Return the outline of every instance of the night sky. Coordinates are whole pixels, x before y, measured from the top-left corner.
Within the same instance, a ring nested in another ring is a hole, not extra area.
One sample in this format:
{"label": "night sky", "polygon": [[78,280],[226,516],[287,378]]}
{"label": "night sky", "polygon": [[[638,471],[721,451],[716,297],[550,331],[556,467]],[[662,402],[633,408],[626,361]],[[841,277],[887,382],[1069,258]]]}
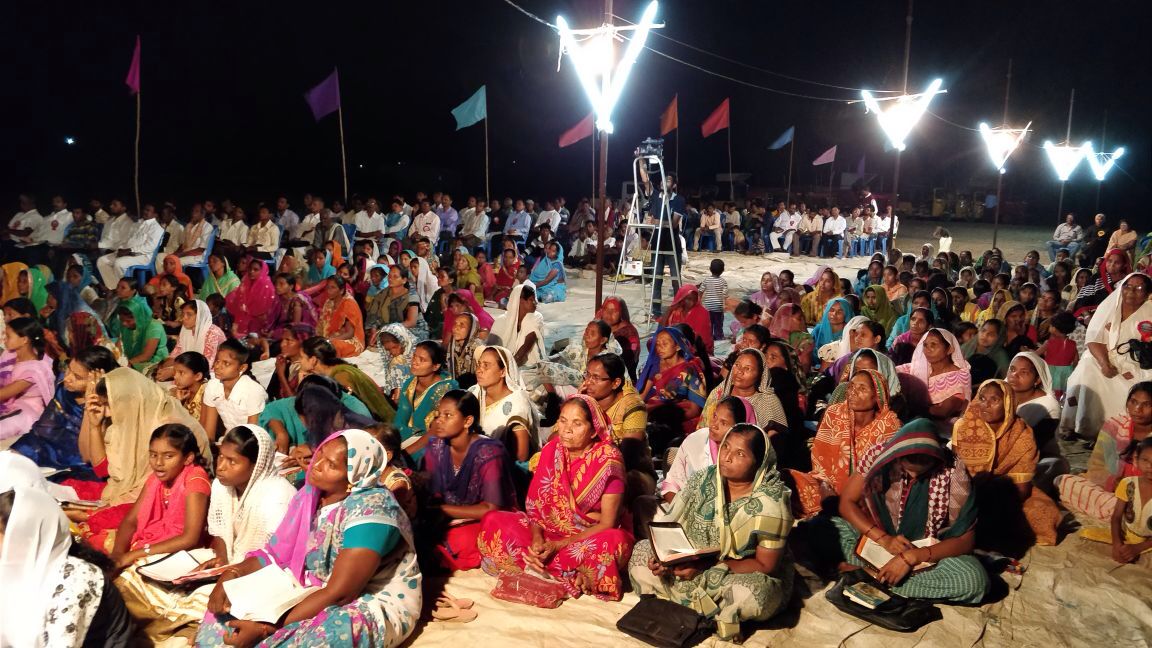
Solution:
{"label": "night sky", "polygon": [[[142,193],[145,201],[234,197],[246,204],[285,192],[297,200],[306,190],[333,197],[341,188],[336,116],[315,124],[301,93],[340,67],[351,192],[381,196],[442,188],[461,197],[483,192],[484,125],[456,132],[450,109],[488,84],[492,194],[537,197],[564,193],[571,200],[593,191],[590,141],[560,150],[556,138],[589,111],[568,60],[557,73],[557,37],[501,0],[342,1],[200,0],[193,2],[6,2],[0,11],[5,30],[0,68],[9,88],[4,101],[4,149],[0,178],[5,214],[13,211],[17,192],[35,191],[45,207],[49,193],[62,192],[72,201],[130,195],[135,102],[123,82],[137,32],[143,39]],[[1099,142],[1107,113],[1107,145],[1126,145],[1128,152],[1103,187],[1101,210],[1130,217],[1137,229],[1147,229],[1150,170],[1148,17],[1137,2],[991,1],[919,2],[915,12],[909,91],[941,76],[949,93],[935,98],[932,112],[973,129],[981,119],[1000,122],[1008,58],[1014,59],[1009,121],[1034,121],[1032,141],[1010,163],[1006,200],[1027,200],[1034,222],[1055,222],[1058,185],[1039,146],[1046,139],[1063,140],[1070,90],[1077,89],[1071,138]],[[645,51],[619,105],[610,153],[609,193],[618,194],[636,143],[658,132],[658,117],[675,92],[680,99],[680,172],[686,188],[715,183],[713,174],[727,171],[725,132],[702,140],[698,125],[721,100],[731,96],[734,168],[752,173],[754,186],[783,185],[788,163],[787,149],[769,152],[767,145],[790,124],[798,126],[794,184],[827,183],[827,167],[813,168],[810,161],[833,144],[840,145],[837,167],[852,170],[865,154],[869,171],[891,176],[894,155],[883,150],[883,134],[862,106],[789,97],[719,79]],[[905,1],[667,0],[659,11],[669,37],[750,65],[833,85],[899,90],[903,54]],[[979,135],[928,115],[909,138],[902,169],[901,193],[914,196],[938,186],[995,187]],[[858,99],[858,92],[800,83],[734,64],[653,36],[650,46],[723,75],[783,91],[839,99]],[[600,24],[600,0],[520,0],[522,7],[550,21],[560,12],[577,28]],[[1097,184],[1084,163],[1068,185],[1065,206],[1086,214],[1095,207]],[[635,20],[645,2],[615,0],[616,14]],[[675,155],[674,134],[665,149],[670,164]]]}

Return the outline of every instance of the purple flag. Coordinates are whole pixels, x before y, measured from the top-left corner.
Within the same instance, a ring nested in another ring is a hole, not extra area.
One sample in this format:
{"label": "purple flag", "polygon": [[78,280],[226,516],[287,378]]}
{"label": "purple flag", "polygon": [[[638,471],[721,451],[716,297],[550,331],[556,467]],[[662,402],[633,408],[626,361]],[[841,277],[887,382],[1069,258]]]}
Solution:
{"label": "purple flag", "polygon": [[866,161],[866,154],[862,155],[858,163],[856,172],[858,176],[862,176],[866,173],[865,169]]}
{"label": "purple flag", "polygon": [[141,48],[141,41],[139,36],[137,36],[134,52],[125,80],[126,85],[130,88],[132,94],[138,94],[140,91],[140,70]]}
{"label": "purple flag", "polygon": [[316,121],[340,109],[340,95],[338,73],[335,69],[327,78],[305,93],[305,99],[310,107]]}

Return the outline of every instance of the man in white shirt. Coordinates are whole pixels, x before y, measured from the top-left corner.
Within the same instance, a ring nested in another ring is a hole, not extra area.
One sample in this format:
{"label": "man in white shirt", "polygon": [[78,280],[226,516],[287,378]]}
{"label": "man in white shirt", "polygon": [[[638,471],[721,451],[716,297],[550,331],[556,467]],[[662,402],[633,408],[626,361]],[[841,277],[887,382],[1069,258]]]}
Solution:
{"label": "man in white shirt", "polygon": [[540,212],[536,218],[535,222],[536,228],[547,223],[553,233],[558,232],[561,224],[561,217],[558,211],[554,210],[554,204],[550,201],[545,201],[544,206],[544,210]]}
{"label": "man in white shirt", "polygon": [[465,210],[462,214],[462,225],[460,236],[464,242],[470,249],[481,245],[484,241],[488,229],[489,219],[486,208],[488,204],[483,200],[477,200],[474,207]]}
{"label": "man in white shirt", "polygon": [[162,206],[156,221],[164,228],[167,238],[155,260],[158,272],[162,271],[164,257],[173,254],[182,246],[184,227],[175,217],[175,207],[170,203],[166,203]]}
{"label": "man in white shirt", "polygon": [[789,252],[792,248],[794,237],[799,225],[800,217],[798,213],[789,211],[785,208],[777,217],[773,224],[773,228],[769,238],[772,252]]}
{"label": "man in white shirt", "polygon": [[864,255],[872,255],[875,250],[875,223],[876,217],[871,206],[867,204],[864,208],[861,228],[857,233],[859,242],[857,254]]}
{"label": "man in white shirt", "polygon": [[73,220],[71,211],[62,196],[57,195],[52,197],[52,212],[47,216],[41,218],[40,223],[27,238],[27,243],[17,244],[17,256],[21,257],[28,266],[48,263],[50,249],[58,246],[62,243],[66,230]]}
{"label": "man in white shirt", "polygon": [[875,235],[875,245],[879,248],[886,254],[888,250],[891,237],[891,229],[893,221],[892,210],[891,206],[886,208],[885,212],[876,216],[873,222],[873,228]]}
{"label": "man in white shirt", "polygon": [[363,209],[357,213],[355,218],[356,232],[355,238],[359,241],[364,240],[378,241],[383,235],[387,224],[384,215],[379,213],[378,202],[374,197],[370,197],[366,202]]}
{"label": "man in white shirt", "polygon": [[439,237],[441,228],[440,217],[432,210],[430,201],[426,199],[420,203],[420,213],[413,218],[409,231],[409,237],[412,238],[419,236],[429,239],[431,246],[434,248]]}
{"label": "man in white shirt", "polygon": [[125,205],[119,199],[113,199],[109,204],[108,208],[110,219],[105,225],[98,243],[98,249],[111,252],[121,248],[129,236],[135,224],[134,220],[127,214]]}
{"label": "man in white shirt", "polygon": [[220,225],[220,232],[214,250],[224,256],[234,268],[244,253],[248,238],[249,227],[245,221],[245,211],[239,207],[234,207],[227,213],[231,216]]}
{"label": "man in white shirt", "polygon": [[102,225],[106,223],[110,220],[110,215],[103,207],[101,201],[97,199],[91,199],[89,202],[89,206],[88,211],[91,215],[91,217],[96,224]]}
{"label": "man in white shirt", "polygon": [[120,248],[97,259],[97,270],[105,286],[109,291],[114,289],[129,267],[148,264],[154,255],[164,234],[164,229],[156,220],[156,209],[150,204],[145,204],[140,219],[132,229],[130,236],[122,243]]}
{"label": "man in white shirt", "polygon": [[[196,264],[203,263],[205,254],[214,232],[214,226],[206,221],[203,206],[198,203],[192,206],[188,223],[183,232],[183,239],[175,254],[180,257],[182,265]],[[162,258],[156,261],[162,266]]]}
{"label": "man in white shirt", "polygon": [[843,258],[844,252],[844,237],[847,226],[846,219],[841,215],[838,207],[832,207],[829,217],[825,221],[823,229],[823,238],[825,242],[830,242],[836,245],[837,249],[836,258]]}
{"label": "man in white shirt", "polygon": [[818,212],[804,209],[797,228],[796,245],[794,251],[794,255],[804,254],[808,256],[818,256],[823,229],[823,216]]}
{"label": "man in white shirt", "polygon": [[323,208],[323,203],[320,199],[312,197],[307,204],[309,211],[292,230],[284,230],[288,239],[284,245],[302,262],[306,261],[305,252],[312,244],[314,240],[316,229],[321,223],[321,212]]}
{"label": "man in white shirt", "polygon": [[34,197],[23,193],[19,198],[19,211],[12,218],[3,232],[5,236],[4,245],[5,257],[12,258],[16,256],[15,252],[17,248],[29,245],[33,234],[37,232],[43,221],[43,217],[37,210]]}
{"label": "man in white shirt", "polygon": [[277,198],[276,209],[276,223],[282,227],[286,233],[291,232],[300,224],[300,218],[298,214],[289,208],[289,204],[288,200],[284,195]]}
{"label": "man in white shirt", "polygon": [[280,246],[281,231],[277,224],[272,222],[272,212],[265,205],[258,208],[258,222],[249,229],[246,248],[248,253],[257,258],[264,260],[271,260]]}

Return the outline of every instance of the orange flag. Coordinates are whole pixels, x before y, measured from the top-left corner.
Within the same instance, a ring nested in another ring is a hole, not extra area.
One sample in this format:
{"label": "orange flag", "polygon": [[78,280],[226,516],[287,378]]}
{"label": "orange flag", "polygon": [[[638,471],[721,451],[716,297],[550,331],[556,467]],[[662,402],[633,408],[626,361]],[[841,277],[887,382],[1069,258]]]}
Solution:
{"label": "orange flag", "polygon": [[701,125],[701,129],[703,137],[708,137],[723,129],[729,128],[729,100],[727,97],[710,115]]}
{"label": "orange flag", "polygon": [[670,132],[678,128],[678,95],[674,95],[672,100],[661,116],[660,121],[660,130],[661,136],[665,136]]}

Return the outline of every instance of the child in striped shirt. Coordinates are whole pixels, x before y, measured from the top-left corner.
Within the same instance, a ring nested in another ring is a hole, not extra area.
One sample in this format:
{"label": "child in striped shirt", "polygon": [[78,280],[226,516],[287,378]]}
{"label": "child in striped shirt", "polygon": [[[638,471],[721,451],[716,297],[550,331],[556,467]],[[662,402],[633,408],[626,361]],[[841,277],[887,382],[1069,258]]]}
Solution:
{"label": "child in striped shirt", "polygon": [[702,305],[709,313],[712,330],[713,340],[723,340],[723,325],[725,304],[728,296],[728,287],[726,282],[721,276],[726,268],[722,259],[713,259],[710,264],[711,277],[705,278],[699,285]]}

